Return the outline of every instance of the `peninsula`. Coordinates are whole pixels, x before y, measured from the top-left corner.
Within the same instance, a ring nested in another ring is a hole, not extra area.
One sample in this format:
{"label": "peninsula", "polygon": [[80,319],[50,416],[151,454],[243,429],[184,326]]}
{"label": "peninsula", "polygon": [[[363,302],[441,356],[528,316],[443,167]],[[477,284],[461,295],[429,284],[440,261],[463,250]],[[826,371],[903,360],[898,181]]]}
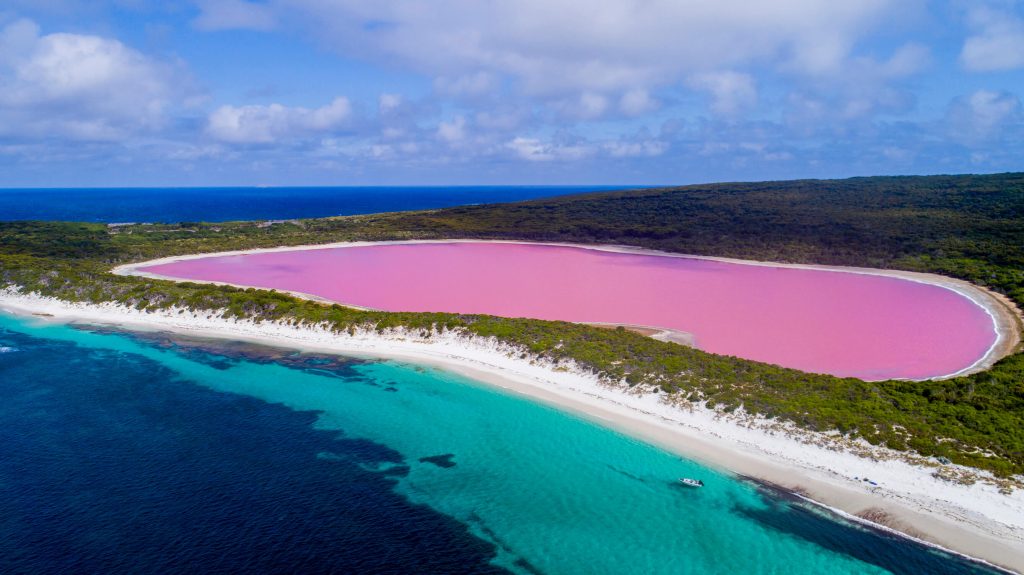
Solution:
{"label": "peninsula", "polygon": [[[1024,174],[726,184],[602,193],[509,204],[295,221],[108,225],[76,223],[17,222],[0,224],[0,309],[54,319],[115,323],[142,329],[166,329],[324,351],[392,357],[440,365],[567,409],[691,458],[780,485],[844,512],[999,565],[1024,570],[1024,400],[1020,305],[1024,300]],[[672,253],[805,266],[834,266],[879,278],[887,274],[950,289],[982,309],[992,335],[976,358],[940,379],[915,378],[874,381],[807,372],[737,357],[711,354],[696,348],[658,340],[630,331],[553,320],[441,311],[379,311],[250,287],[161,279],[146,271],[157,259],[338,243],[452,239],[497,240],[627,246]]]}

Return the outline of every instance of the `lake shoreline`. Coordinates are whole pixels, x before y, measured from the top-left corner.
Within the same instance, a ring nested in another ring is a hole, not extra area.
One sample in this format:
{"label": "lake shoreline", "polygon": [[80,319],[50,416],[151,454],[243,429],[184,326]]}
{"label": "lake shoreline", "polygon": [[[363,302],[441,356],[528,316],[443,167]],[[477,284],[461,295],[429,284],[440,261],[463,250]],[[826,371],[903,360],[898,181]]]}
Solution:
{"label": "lake shoreline", "polygon": [[[268,289],[264,287],[218,281],[187,279],[150,272],[144,268],[184,261],[207,258],[297,251],[392,245],[471,243],[492,243],[555,246],[628,254],[714,261],[739,265],[812,270],[888,277],[935,286],[955,292],[983,310],[991,320],[995,339],[985,353],[970,365],[955,372],[931,377],[924,379],[944,379],[984,371],[1000,359],[1014,352],[1021,345],[1021,334],[1024,329],[1024,317],[1012,302],[1005,297],[965,281],[934,274],[868,268],[765,262],[717,257],[680,254],[627,246],[578,244],[553,242],[531,242],[511,240],[472,240],[450,239],[446,240],[416,240],[369,242],[344,242],[325,244],[253,249],[175,256],[117,266],[111,271],[116,274],[204,284],[227,285],[242,288]],[[371,309],[299,291],[277,290],[300,298],[327,303],[335,303],[356,309]],[[657,338],[692,345],[692,335],[678,332],[682,335]],[[643,326],[655,330],[663,330],[666,335],[676,331],[662,326]]]}
{"label": "lake shoreline", "polygon": [[[723,414],[692,405],[669,405],[662,394],[618,389],[577,368],[556,367],[520,356],[520,351],[494,341],[446,333],[425,338],[398,330],[382,333],[363,330],[351,335],[332,332],[317,326],[299,327],[267,322],[238,321],[184,310],[141,311],[112,304],[88,305],[0,290],[0,308],[42,322],[78,322],[112,324],[135,329],[173,331],[192,335],[250,341],[271,346],[388,359],[436,367],[553,406],[690,459],[734,473],[766,481],[854,517],[886,517],[886,527],[938,546],[1011,569],[1024,570],[1024,490],[1002,495],[994,483],[983,481],[964,486],[932,476],[940,464],[926,460],[910,461],[904,454],[851,442],[844,446],[828,434],[813,433],[739,414]],[[869,477],[875,486],[860,480]]]}

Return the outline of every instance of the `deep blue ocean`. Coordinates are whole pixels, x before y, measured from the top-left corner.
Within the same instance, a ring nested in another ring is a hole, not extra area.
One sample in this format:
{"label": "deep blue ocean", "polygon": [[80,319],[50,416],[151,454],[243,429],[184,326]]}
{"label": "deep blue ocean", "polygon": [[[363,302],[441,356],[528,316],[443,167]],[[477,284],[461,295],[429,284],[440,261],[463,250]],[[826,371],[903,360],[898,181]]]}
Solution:
{"label": "deep blue ocean", "polygon": [[510,202],[586,192],[629,188],[624,186],[457,186],[453,187],[346,187],[137,188],[39,189],[0,189],[0,221],[30,220],[155,223],[307,218],[438,208],[481,203]]}
{"label": "deep blue ocean", "polygon": [[[57,325],[0,315],[0,573],[324,573],[777,574],[977,574],[991,571],[941,552],[841,520],[821,510],[685,460],[576,417],[445,372],[400,363],[325,356],[157,333],[131,334],[106,329]],[[678,476],[701,477],[707,486],[691,491],[674,482]]]}

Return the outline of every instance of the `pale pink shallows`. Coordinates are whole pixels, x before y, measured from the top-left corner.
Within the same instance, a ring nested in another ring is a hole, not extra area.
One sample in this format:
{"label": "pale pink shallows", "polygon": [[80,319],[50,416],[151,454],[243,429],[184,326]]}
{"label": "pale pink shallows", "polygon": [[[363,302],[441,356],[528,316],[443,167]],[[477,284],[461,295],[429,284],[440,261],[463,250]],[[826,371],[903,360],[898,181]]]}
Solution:
{"label": "pale pink shallows", "polygon": [[861,274],[737,264],[696,259],[617,253],[561,246],[480,242],[390,245],[288,251],[194,259],[144,268],[150,272],[182,279],[209,280],[312,294],[343,303],[390,311],[440,311],[587,322],[625,323],[671,328],[693,334],[700,349],[816,372],[869,379],[902,378],[920,379],[953,373],[969,366],[984,355],[996,338],[991,319],[983,309],[962,295],[941,287],[893,278]]}

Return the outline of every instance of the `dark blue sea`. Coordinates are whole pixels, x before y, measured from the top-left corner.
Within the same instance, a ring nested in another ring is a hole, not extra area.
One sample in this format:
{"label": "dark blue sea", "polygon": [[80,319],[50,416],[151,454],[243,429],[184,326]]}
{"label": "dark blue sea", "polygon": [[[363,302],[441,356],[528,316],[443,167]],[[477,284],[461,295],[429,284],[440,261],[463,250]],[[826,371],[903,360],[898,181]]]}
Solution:
{"label": "dark blue sea", "polygon": [[[888,534],[847,522],[824,511],[678,457],[589,422],[459,376],[413,365],[327,356],[152,333],[131,334],[104,329],[57,325],[0,315],[0,574],[238,573],[316,573],[731,574],[990,574],[992,570]],[[675,483],[678,476],[702,477],[705,488],[691,491]]]}
{"label": "dark blue sea", "polygon": [[29,220],[156,223],[306,218],[439,208],[471,204],[510,202],[595,191],[623,189],[627,186],[466,186],[462,187],[395,187],[153,188],[25,189],[0,189],[0,221]]}

